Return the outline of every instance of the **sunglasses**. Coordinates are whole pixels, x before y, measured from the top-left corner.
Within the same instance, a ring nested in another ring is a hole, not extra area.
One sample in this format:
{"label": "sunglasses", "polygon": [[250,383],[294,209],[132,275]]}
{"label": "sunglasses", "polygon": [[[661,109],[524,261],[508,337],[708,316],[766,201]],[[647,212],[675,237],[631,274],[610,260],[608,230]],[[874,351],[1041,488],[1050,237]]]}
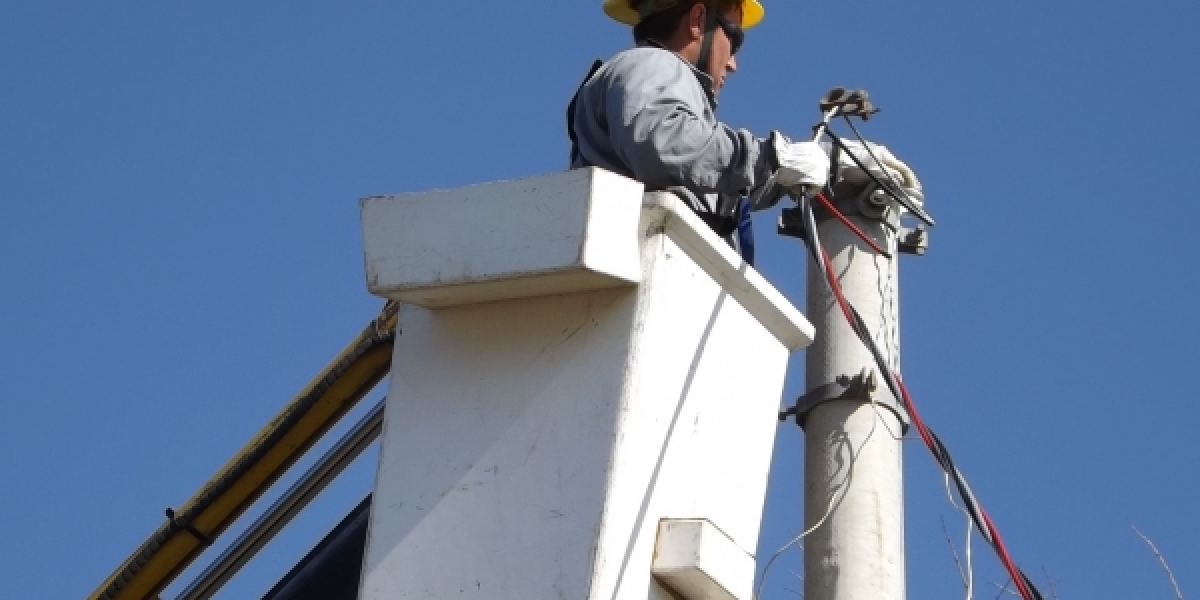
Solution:
{"label": "sunglasses", "polygon": [[736,55],[743,44],[745,34],[742,27],[733,23],[721,14],[716,14],[714,19],[731,42],[731,55]]}

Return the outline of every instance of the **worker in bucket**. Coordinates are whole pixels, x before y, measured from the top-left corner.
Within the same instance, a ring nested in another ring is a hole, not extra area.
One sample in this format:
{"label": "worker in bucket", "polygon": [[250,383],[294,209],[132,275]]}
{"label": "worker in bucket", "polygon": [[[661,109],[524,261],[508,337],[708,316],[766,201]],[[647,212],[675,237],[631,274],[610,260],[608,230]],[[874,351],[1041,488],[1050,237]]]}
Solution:
{"label": "worker in bucket", "polygon": [[[775,131],[765,140],[744,129],[735,129],[716,120],[717,97],[729,74],[737,70],[737,53],[744,39],[744,31],[761,22],[765,10],[758,0],[604,0],[603,9],[611,18],[633,27],[635,47],[619,53],[605,63],[597,61],[570,103],[567,116],[572,168],[598,166],[643,182],[649,190],[667,190],[678,194],[714,231],[734,244],[747,262],[753,264],[753,245],[748,212],[773,206],[785,192],[803,186],[825,186],[831,164],[825,152],[813,141],[792,141]],[[774,171],[776,186],[760,190]]]}

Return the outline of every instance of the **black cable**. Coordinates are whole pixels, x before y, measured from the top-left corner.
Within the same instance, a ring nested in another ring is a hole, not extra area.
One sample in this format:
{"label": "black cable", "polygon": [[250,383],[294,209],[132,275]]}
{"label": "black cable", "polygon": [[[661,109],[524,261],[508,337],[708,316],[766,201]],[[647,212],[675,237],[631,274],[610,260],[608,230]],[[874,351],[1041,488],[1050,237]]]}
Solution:
{"label": "black cable", "polygon": [[[910,418],[929,435],[929,448],[935,460],[947,475],[954,480],[956,490],[975,527],[998,555],[1006,567],[1020,576],[1023,585],[1016,586],[1023,592],[1028,592],[1027,600],[1044,600],[1042,594],[1024,572],[1012,562],[1001,542],[993,535],[991,523],[979,503],[965,477],[954,462],[947,447],[934,432],[925,425],[913,411],[908,410]],[[871,354],[886,384],[896,399],[902,402],[907,397],[895,375],[870,334],[869,329],[855,307],[849,303],[835,286],[824,251],[820,244],[810,201],[801,201],[802,221],[813,258],[822,274],[829,291],[847,311],[848,323],[857,336]]]}
{"label": "black cable", "polygon": [[868,142],[855,126],[849,116],[843,115],[843,119],[850,128],[869,155],[892,184],[907,196],[907,192],[893,177],[882,161],[875,155]]}
{"label": "black cable", "polygon": [[[934,431],[928,430],[934,445],[932,449],[935,459],[947,474],[951,475],[963,504],[978,526],[984,522],[983,516],[979,509],[979,504],[969,484],[954,463],[948,450]],[[869,144],[855,126],[849,116],[842,114],[843,118],[868,154],[896,189],[903,191],[903,187],[896,182],[884,164],[871,149]],[[890,370],[885,368],[885,361],[869,336],[864,323],[852,305],[851,310],[858,322],[857,327],[860,339],[868,346],[881,370],[890,375]],[[827,129],[829,134],[852,159],[858,167],[870,176],[882,188],[898,201],[898,197],[875,177],[844,144],[836,135]],[[902,398],[892,377],[884,376],[889,389],[897,399]],[[980,526],[979,530],[987,542],[992,543],[992,536],[988,528]]]}
{"label": "black cable", "polygon": [[[916,217],[930,226],[936,225],[934,220],[906,196],[901,198],[898,194],[876,176],[846,145],[843,139],[827,127],[826,133],[876,185],[897,202],[904,206]],[[886,174],[886,169],[881,167]]]}

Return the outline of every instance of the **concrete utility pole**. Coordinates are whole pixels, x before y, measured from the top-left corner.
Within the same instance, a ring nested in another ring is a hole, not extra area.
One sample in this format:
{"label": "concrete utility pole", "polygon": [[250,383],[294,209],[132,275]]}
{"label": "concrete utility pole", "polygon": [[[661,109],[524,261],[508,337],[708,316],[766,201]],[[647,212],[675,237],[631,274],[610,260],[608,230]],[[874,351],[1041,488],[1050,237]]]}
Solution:
{"label": "concrete utility pole", "polygon": [[[905,596],[905,573],[901,442],[892,437],[901,435],[902,426],[897,414],[883,403],[892,401],[870,353],[853,332],[815,265],[809,264],[807,313],[819,334],[806,354],[807,398],[844,395],[812,406],[803,420],[806,435],[805,458],[805,530],[825,521],[805,539],[805,599],[810,600],[902,600]],[[842,224],[830,217],[818,223],[819,238],[831,257],[830,269],[838,276],[847,300],[856,307],[893,370],[899,367],[898,332],[896,236],[886,224],[856,216],[849,217],[894,257],[890,260],[878,254]],[[871,405],[866,393],[875,394],[876,406]]]}

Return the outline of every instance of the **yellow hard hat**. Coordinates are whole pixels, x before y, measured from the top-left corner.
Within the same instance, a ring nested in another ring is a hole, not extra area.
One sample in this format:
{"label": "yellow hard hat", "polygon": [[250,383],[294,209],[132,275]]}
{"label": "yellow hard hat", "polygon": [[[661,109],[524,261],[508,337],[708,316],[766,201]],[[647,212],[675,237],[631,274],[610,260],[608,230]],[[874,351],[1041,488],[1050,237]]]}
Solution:
{"label": "yellow hard hat", "polygon": [[[630,26],[636,25],[640,20],[639,11],[633,6],[639,2],[635,0],[604,0],[603,7],[606,14],[615,20]],[[759,0],[742,0],[743,15],[742,28],[747,29],[756,25],[763,19],[765,11]],[[660,10],[666,10],[674,6],[679,0],[642,0],[657,4]]]}

